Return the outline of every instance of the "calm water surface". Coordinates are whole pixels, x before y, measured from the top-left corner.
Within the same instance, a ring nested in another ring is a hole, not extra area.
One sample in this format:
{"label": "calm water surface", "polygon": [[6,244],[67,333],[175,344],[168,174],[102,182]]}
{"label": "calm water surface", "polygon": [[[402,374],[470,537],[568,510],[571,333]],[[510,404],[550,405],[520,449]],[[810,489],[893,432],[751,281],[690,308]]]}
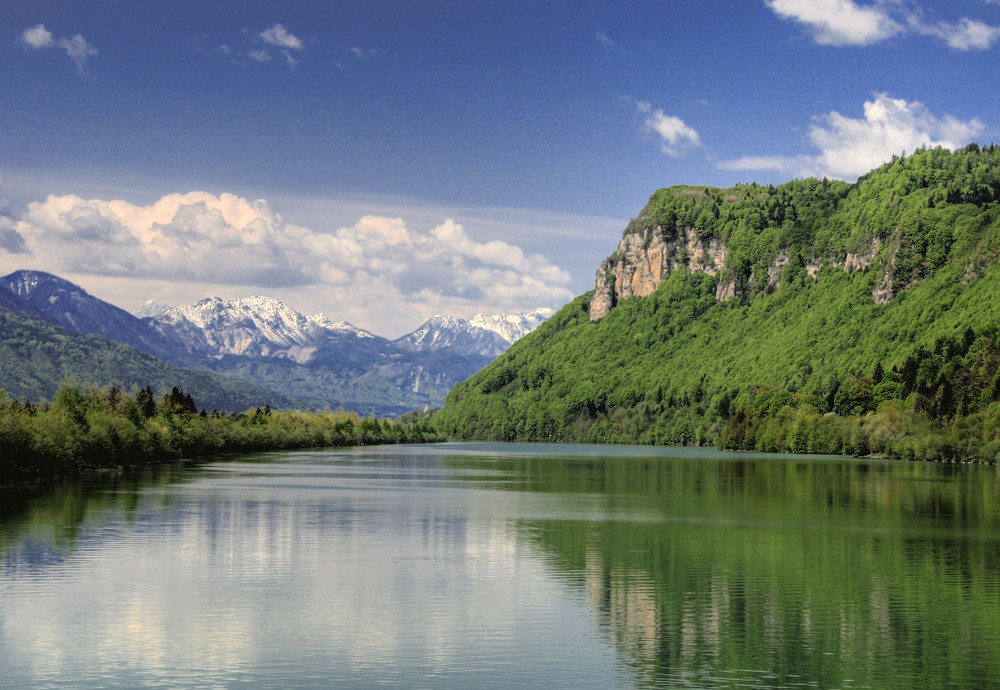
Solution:
{"label": "calm water surface", "polygon": [[360,687],[391,685],[411,687],[992,688],[1000,684],[1000,486],[996,468],[812,457],[723,454],[705,450],[497,444],[444,444],[255,455],[194,466],[162,466],[126,476],[97,478],[40,492],[0,491],[0,687]]}

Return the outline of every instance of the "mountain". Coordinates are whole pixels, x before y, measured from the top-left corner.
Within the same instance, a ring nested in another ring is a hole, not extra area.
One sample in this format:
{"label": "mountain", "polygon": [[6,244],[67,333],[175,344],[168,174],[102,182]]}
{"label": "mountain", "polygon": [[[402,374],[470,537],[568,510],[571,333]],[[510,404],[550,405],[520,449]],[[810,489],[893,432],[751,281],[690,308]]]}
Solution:
{"label": "mountain", "polygon": [[101,335],[178,365],[193,365],[192,361],[186,357],[183,350],[161,336],[146,324],[128,312],[92,296],[79,286],[60,277],[41,271],[20,270],[0,278],[0,286],[6,289],[53,321],[77,333]]}
{"label": "mountain", "polygon": [[[148,302],[143,309],[157,314],[141,319],[90,295],[80,287],[57,276],[38,271],[18,271],[0,279],[0,310],[54,323],[75,334],[101,336],[156,357],[175,368],[164,369],[178,386],[185,380],[178,368],[207,370],[257,387],[252,389],[272,403],[294,401],[297,406],[343,408],[367,415],[394,416],[417,408],[438,407],[450,388],[482,368],[509,346],[509,339],[518,337],[546,317],[545,309],[522,315],[477,315],[472,321],[436,316],[413,333],[392,342],[345,322],[334,322],[322,315],[305,316],[273,297],[255,297],[233,300],[210,298],[185,306],[164,308]],[[1,384],[13,395],[45,397],[56,389],[58,376],[71,376],[79,382],[100,384],[99,371],[117,382],[138,381],[141,386],[165,379],[162,375],[151,379],[152,358],[137,369],[122,366],[121,358],[134,357],[123,350],[100,354],[96,340],[84,345],[67,332],[57,336],[46,330],[45,342],[58,342],[76,354],[72,363],[57,360],[56,349],[48,348],[51,358],[40,367],[47,373],[31,383],[17,376],[33,380],[27,358],[15,355]],[[107,363],[91,372],[82,367],[84,351]],[[212,387],[203,381],[198,391],[207,391]],[[11,343],[12,354],[21,344]]]}
{"label": "mountain", "polygon": [[468,320],[472,326],[492,331],[500,335],[509,345],[535,329],[543,322],[553,315],[554,310],[547,308],[541,308],[525,313],[487,315],[480,313]]}
{"label": "mountain", "polygon": [[775,187],[747,184],[726,189],[687,185],[658,190],[624,231],[617,248],[597,270],[594,290],[578,297],[475,376],[453,388],[435,422],[448,433],[462,437],[525,440],[716,444],[725,448],[890,455],[904,458],[995,461],[1000,447],[1000,299],[1000,147],[971,145],[954,153],[938,147],[898,158],[852,183],[813,179],[795,180]]}
{"label": "mountain", "polygon": [[31,304],[1,285],[0,286],[0,311],[8,312],[38,319],[44,321],[50,321],[52,320]]}
{"label": "mountain", "polygon": [[171,308],[171,305],[166,304],[154,299],[150,299],[138,308],[132,311],[133,316],[141,319],[145,318],[158,316]]}
{"label": "mountain", "polygon": [[209,298],[187,306],[173,307],[144,322],[166,340],[183,346],[186,353],[214,371],[268,386],[315,406],[339,406],[366,414],[392,415],[423,407],[438,407],[450,387],[481,369],[510,345],[496,328],[517,336],[545,317],[545,309],[525,315],[487,317],[490,327],[473,325],[458,318],[435,316],[414,332],[392,342],[343,321],[334,322],[322,315],[303,315],[279,300],[263,296],[232,300]]}
{"label": "mountain", "polygon": [[414,352],[448,349],[466,355],[496,357],[506,351],[509,346],[535,328],[554,312],[550,309],[542,308],[528,313],[487,315],[480,313],[467,320],[444,315],[434,316],[413,332],[394,341],[400,348]]}
{"label": "mountain", "polygon": [[306,316],[292,309],[279,300],[267,297],[251,297],[243,299],[228,300],[212,297],[187,306],[170,308],[146,322],[162,336],[176,343],[182,343],[188,352],[204,357],[219,358],[225,355],[286,358],[301,364],[309,361],[320,346],[332,340],[349,342],[375,338],[372,334],[344,322],[333,323],[323,315]]}
{"label": "mountain", "polygon": [[397,346],[407,351],[416,352],[425,352],[449,349],[467,355],[483,355],[494,357],[505,351],[511,344],[496,331],[472,325],[469,321],[445,315],[435,315],[415,331],[394,341]]}
{"label": "mountain", "polygon": [[0,309],[0,388],[12,397],[35,402],[53,399],[62,381],[72,380],[82,387],[116,385],[127,390],[134,386],[141,388],[149,385],[157,393],[176,386],[191,395],[199,407],[224,411],[241,411],[268,403],[275,407],[295,407],[299,402],[259,385],[236,380],[208,372],[187,370],[164,362],[148,354],[98,335],[78,333],[47,320],[28,316],[22,312]]}

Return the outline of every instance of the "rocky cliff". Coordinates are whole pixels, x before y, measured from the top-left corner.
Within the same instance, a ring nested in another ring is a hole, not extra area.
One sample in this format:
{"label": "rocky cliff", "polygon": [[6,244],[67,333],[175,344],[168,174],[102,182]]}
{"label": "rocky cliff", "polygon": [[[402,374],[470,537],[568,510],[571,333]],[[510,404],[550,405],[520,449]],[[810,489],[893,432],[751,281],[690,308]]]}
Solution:
{"label": "rocky cliff", "polygon": [[[726,249],[719,240],[701,241],[693,228],[683,228],[675,239],[668,241],[663,238],[662,229],[658,229],[645,239],[642,235],[628,233],[623,236],[616,251],[602,263],[597,272],[594,295],[591,302],[590,315],[592,320],[597,320],[607,314],[621,299],[631,296],[649,296],[670,272],[682,266],[693,272],[703,272],[714,276],[726,267]],[[730,281],[718,283],[717,299],[725,299],[733,295],[734,285]]]}
{"label": "rocky cliff", "polygon": [[[900,287],[896,267],[898,249],[904,242],[900,232],[891,233],[887,241],[861,233],[852,243],[853,251],[823,251],[822,247],[803,251],[802,246],[789,247],[786,240],[768,236],[770,217],[744,224],[734,224],[734,231],[723,241],[716,228],[701,225],[709,231],[701,232],[695,227],[696,221],[686,225],[677,225],[677,213],[658,211],[657,205],[662,206],[664,196],[675,195],[689,202],[692,196],[688,187],[678,189],[661,189],[625,231],[615,252],[602,263],[596,273],[594,292],[590,304],[590,320],[602,319],[623,298],[650,295],[671,272],[680,268],[717,277],[715,295],[718,301],[747,297],[755,291],[774,292],[790,268],[800,268],[814,281],[823,265],[834,265],[847,272],[878,270],[880,277],[871,294],[876,303],[889,302]],[[709,217],[717,224],[732,196],[727,199],[722,195],[733,191],[704,188],[708,203],[700,198],[701,206],[687,218]],[[732,261],[732,247],[738,244],[736,261]],[[786,231],[795,224],[793,219],[784,226]],[[741,231],[751,239],[735,237]],[[785,232],[785,237],[794,237],[794,232]],[[718,194],[718,201],[711,200],[713,194]]]}

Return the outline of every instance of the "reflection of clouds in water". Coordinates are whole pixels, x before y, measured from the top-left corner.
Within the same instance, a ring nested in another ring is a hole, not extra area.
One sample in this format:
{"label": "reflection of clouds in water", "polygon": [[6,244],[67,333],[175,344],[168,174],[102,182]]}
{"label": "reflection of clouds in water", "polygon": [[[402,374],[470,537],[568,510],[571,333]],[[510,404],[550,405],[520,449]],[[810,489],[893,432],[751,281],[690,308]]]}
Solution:
{"label": "reflection of clouds in water", "polygon": [[510,674],[517,668],[548,668],[569,648],[590,647],[590,653],[565,673],[616,684],[613,654],[592,638],[587,603],[550,576],[544,563],[520,544],[511,513],[516,494],[475,490],[396,490],[395,485],[435,483],[435,477],[342,476],[336,478],[270,474],[266,466],[245,465],[260,477],[232,472],[143,494],[137,509],[128,517],[105,507],[102,522],[85,531],[76,548],[57,568],[41,568],[27,580],[0,575],[0,662],[14,679],[73,678],[82,683],[225,683],[250,677],[260,682],[293,682],[299,673],[346,683],[398,682],[445,677],[471,683],[483,673]]}

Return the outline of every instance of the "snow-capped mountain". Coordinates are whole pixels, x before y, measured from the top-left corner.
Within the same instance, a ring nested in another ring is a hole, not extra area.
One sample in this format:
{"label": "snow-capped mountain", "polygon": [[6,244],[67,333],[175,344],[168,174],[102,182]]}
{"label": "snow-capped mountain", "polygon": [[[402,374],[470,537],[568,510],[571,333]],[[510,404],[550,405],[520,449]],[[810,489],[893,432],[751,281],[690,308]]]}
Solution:
{"label": "snow-capped mountain", "polygon": [[511,344],[533,329],[552,314],[551,309],[539,309],[529,313],[484,315],[478,314],[468,320],[442,315],[434,316],[413,332],[394,341],[396,345],[408,351],[417,352],[447,349],[467,355],[478,355],[496,357],[503,353]]}
{"label": "snow-capped mountain", "polygon": [[141,319],[155,317],[170,309],[172,305],[165,304],[156,299],[151,299],[132,311],[133,315]]}
{"label": "snow-capped mountain", "polygon": [[504,352],[510,344],[499,334],[494,331],[475,326],[466,320],[444,315],[437,315],[432,317],[415,331],[394,341],[395,345],[406,351],[415,352],[422,352],[450,349],[463,354],[473,354],[495,357]]}
{"label": "snow-capped mountain", "polygon": [[226,300],[215,297],[205,299],[190,305],[171,308],[146,321],[163,336],[183,344],[189,352],[217,358],[226,355],[286,358],[302,364],[311,360],[318,348],[332,340],[355,339],[370,339],[376,336],[345,322],[334,322],[321,314],[307,316],[296,311],[279,299],[258,296],[240,299]]}
{"label": "snow-capped mountain", "polygon": [[[153,355],[168,364],[210,371],[264,387],[298,404],[353,410],[363,414],[393,415],[417,408],[438,406],[452,386],[477,372],[552,313],[546,309],[523,314],[478,315],[468,320],[441,315],[433,317],[412,333],[392,341],[342,321],[334,321],[321,314],[303,315],[276,298],[254,297],[230,300],[210,298],[185,306],[168,307],[152,300],[137,311],[154,315],[140,318],[91,295],[79,286],[54,275],[38,271],[18,271],[0,279],[0,310],[20,317],[47,320],[79,333],[100,335]],[[183,382],[187,376],[165,366],[163,371]]]}
{"label": "snow-capped mountain", "polygon": [[480,313],[469,319],[470,325],[497,332],[509,345],[535,329],[543,322],[553,315],[554,310],[549,308],[540,308],[527,313],[501,314],[488,315]]}

